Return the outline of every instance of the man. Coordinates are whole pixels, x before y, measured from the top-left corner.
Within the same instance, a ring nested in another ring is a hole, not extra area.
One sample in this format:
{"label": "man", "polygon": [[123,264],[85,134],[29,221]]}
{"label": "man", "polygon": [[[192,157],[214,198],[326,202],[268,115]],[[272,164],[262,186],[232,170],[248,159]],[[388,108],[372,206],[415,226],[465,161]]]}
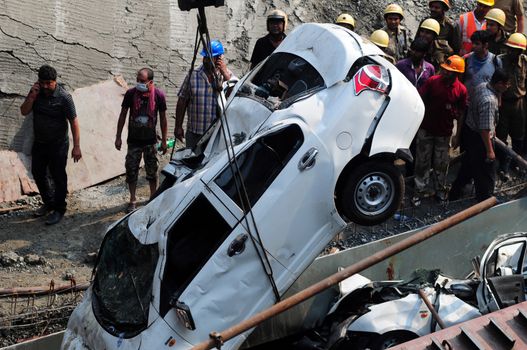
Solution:
{"label": "man", "polygon": [[143,68],[138,71],[136,79],[137,83],[135,87],[128,90],[123,99],[121,112],[119,116],[115,144],[116,149],[120,151],[122,144],[121,135],[129,110],[128,133],[127,143],[128,147],[125,164],[126,172],[126,180],[130,194],[130,199],[126,212],[132,212],[136,207],[136,191],[139,167],[142,157],[144,161],[146,175],[149,185],[151,199],[157,188],[157,177],[158,163],[156,146],[157,140],[156,126],[158,114],[161,128],[161,149],[164,155],[167,149],[167,135],[166,100],[164,92],[154,86],[154,72],[149,68]]}
{"label": "man", "polygon": [[274,51],[286,37],[285,32],[287,25],[287,15],[282,10],[272,10],[267,17],[267,25],[268,35],[258,39],[254,47],[252,55],[250,60],[251,64],[250,68],[252,69],[262,61],[274,52]]}
{"label": "man", "polygon": [[345,28],[349,30],[354,31],[355,29],[355,22],[354,18],[350,15],[346,13],[341,13],[337,18],[335,22],[335,24],[336,24]]}
{"label": "man", "polygon": [[498,68],[493,74],[490,82],[481,84],[475,87],[474,97],[470,99],[468,113],[462,131],[462,139],[465,146],[465,154],[457,177],[449,193],[449,200],[458,200],[462,194],[463,187],[473,179],[476,193],[476,199],[479,203],[493,195],[496,174],[494,145],[492,141],[499,112],[499,96],[507,90],[510,84],[510,77],[504,69]]}
{"label": "man", "polygon": [[[417,37],[412,43],[408,52],[408,58],[398,61],[396,66],[403,75],[418,89],[432,76],[435,74],[435,69],[433,65],[425,60],[425,55],[429,52],[431,43],[433,40],[428,41],[421,37]],[[414,175],[414,163],[406,162],[405,167],[405,176],[410,176]],[[415,136],[410,146],[410,150],[414,155],[416,152],[416,141]]]}
{"label": "man", "polygon": [[446,58],[453,54],[458,54],[461,47],[461,39],[459,31],[459,26],[447,17],[446,18],[446,13],[450,8],[450,4],[448,0],[429,0],[430,17],[438,21],[440,25],[440,31],[435,42],[436,48],[442,55],[440,64],[444,62]]}
{"label": "man", "polygon": [[[233,77],[232,73],[227,67],[224,61],[224,49],[222,44],[217,40],[214,40],[208,53],[204,48],[201,53],[204,63],[187,75],[179,91],[176,109],[176,119],[175,134],[176,138],[182,141],[184,137],[186,142],[186,147],[193,148],[197,143],[216,118],[217,101],[215,91],[215,81],[217,78],[220,88],[224,81],[227,81]],[[183,127],[184,115],[188,113],[187,129],[185,133]]]}
{"label": "man", "polygon": [[418,89],[432,76],[435,74],[435,70],[432,64],[426,61],[424,58],[426,54],[429,50],[430,46],[423,38],[417,38],[412,43],[408,52],[408,57],[397,62],[396,66],[407,79]]}
{"label": "man", "polygon": [[473,96],[472,92],[476,86],[484,82],[489,82],[496,68],[502,67],[501,60],[495,55],[488,50],[490,38],[490,33],[482,30],[473,33],[471,37],[473,51],[470,53],[464,56],[466,63],[466,70],[464,78],[464,83],[468,90],[471,99]]}
{"label": "man", "polygon": [[505,44],[509,36],[509,34],[504,31],[503,27],[505,24],[506,17],[505,13],[501,9],[494,8],[489,11],[485,17],[486,18],[487,26],[486,30],[491,34],[491,38],[489,42],[489,51],[496,55],[503,54],[507,52]]}
{"label": "man", "polygon": [[[449,144],[453,128],[453,120],[460,120],[466,109],[468,102],[467,90],[458,78],[464,72],[465,66],[464,60],[459,56],[455,55],[448,58],[442,65],[441,73],[430,78],[419,90],[421,96],[425,106],[425,116],[417,134],[417,146],[415,170],[415,185],[416,193],[412,201],[414,205],[418,205],[422,197],[435,194],[440,201],[446,200],[448,191],[446,178],[449,162]],[[434,175],[432,185],[430,181],[431,168]]]}
{"label": "man", "polygon": [[375,30],[371,35],[369,39],[374,44],[385,53],[384,57],[393,64],[397,63],[396,62],[393,56],[389,55],[387,52],[387,50],[389,42],[389,35],[383,30]]}
{"label": "man", "polygon": [[406,58],[410,43],[411,34],[408,29],[401,25],[401,22],[404,18],[403,10],[399,5],[391,4],[386,7],[384,13],[384,17],[386,24],[382,29],[389,34],[389,43],[385,53],[391,56],[397,61]]}
{"label": "man", "polygon": [[[509,76],[514,77],[511,81],[511,86],[507,91],[503,93],[500,108],[500,116],[496,129],[496,136],[506,144],[509,135],[511,138],[512,148],[517,154],[523,155],[523,144],[525,132],[525,110],[524,105],[527,92],[526,80],[527,74],[527,57],[523,53],[527,45],[527,38],[521,33],[513,33],[506,42],[509,52],[499,56],[503,64],[503,67]],[[504,180],[508,180],[508,174],[510,162],[510,158],[502,152],[498,152],[498,157],[500,165],[500,174]]]}
{"label": "man", "polygon": [[503,10],[506,15],[506,22],[504,26],[504,29],[506,32],[513,33],[517,32],[522,33],[524,28],[523,18],[524,14],[523,4],[523,0],[495,0],[495,8]]}
{"label": "man", "polygon": [[429,46],[429,50],[425,56],[425,60],[429,62],[433,65],[435,70],[438,70],[443,60],[443,53],[439,51],[436,44],[436,40],[440,32],[440,27],[439,22],[432,18],[428,18],[421,23],[417,32],[415,39],[420,38],[427,42]]}
{"label": "man", "polygon": [[468,53],[472,50],[472,43],[470,39],[473,33],[478,30],[486,30],[486,22],[485,17],[494,4],[494,0],[478,0],[476,6],[475,10],[460,15],[459,20],[459,27],[461,35],[461,45],[460,54],[464,55]]}
{"label": "man", "polygon": [[[43,205],[35,212],[35,216],[43,216],[49,213],[45,224],[52,225],[60,222],[66,210],[67,180],[66,166],[67,162],[69,145],[68,132],[68,121],[72,132],[73,146],[71,155],[76,163],[82,158],[80,146],[80,131],[74,103],[72,97],[64,88],[57,84],[57,71],[49,65],[42,65],[38,73],[38,80],[33,86],[20,108],[22,114],[27,115],[33,111],[34,144],[32,151],[32,173],[43,200]],[[54,194],[50,187],[47,175],[48,170],[54,185]]]}

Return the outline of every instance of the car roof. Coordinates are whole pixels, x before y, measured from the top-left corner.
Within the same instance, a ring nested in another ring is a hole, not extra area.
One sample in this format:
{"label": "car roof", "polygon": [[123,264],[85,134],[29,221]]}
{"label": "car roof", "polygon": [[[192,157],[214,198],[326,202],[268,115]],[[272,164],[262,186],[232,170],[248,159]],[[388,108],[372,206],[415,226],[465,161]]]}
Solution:
{"label": "car roof", "polygon": [[331,86],[345,78],[350,68],[357,59],[365,55],[382,55],[382,52],[376,47],[356,34],[340,26],[332,24],[326,24],[308,23],[299,26],[291,33],[285,39],[275,51],[274,53],[282,52],[289,53],[299,56],[311,64],[322,76],[327,87]]}

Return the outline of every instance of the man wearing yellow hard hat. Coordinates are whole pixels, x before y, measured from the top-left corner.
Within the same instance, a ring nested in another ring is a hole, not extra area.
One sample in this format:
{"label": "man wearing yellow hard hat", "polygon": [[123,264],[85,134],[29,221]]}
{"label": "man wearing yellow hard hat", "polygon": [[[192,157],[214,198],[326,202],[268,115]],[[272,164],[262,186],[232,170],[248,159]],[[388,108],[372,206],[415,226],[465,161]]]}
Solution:
{"label": "man wearing yellow hard hat", "polygon": [[394,58],[386,52],[389,44],[389,37],[388,33],[383,30],[375,30],[371,35],[369,39],[373,43],[385,53],[385,58],[393,64],[397,63],[396,62]]}
{"label": "man wearing yellow hard hat", "polygon": [[464,55],[472,50],[472,44],[470,38],[473,33],[478,30],[486,30],[486,22],[485,17],[494,4],[494,0],[477,0],[476,7],[474,10],[460,15],[459,20],[459,25],[461,36],[461,45],[460,54]]}
{"label": "man wearing yellow hard hat", "polygon": [[412,35],[408,29],[401,25],[401,22],[404,18],[403,8],[396,4],[389,4],[384,11],[384,17],[386,24],[382,29],[389,34],[389,43],[386,49],[386,53],[393,57],[397,61],[406,58],[408,50],[410,46],[410,42]]}
{"label": "man wearing yellow hard hat", "polygon": [[337,18],[335,22],[335,24],[336,24],[352,31],[354,31],[355,27],[355,21],[353,17],[350,14],[346,13],[341,13]]}
{"label": "man wearing yellow hard hat", "polygon": [[[527,45],[527,38],[521,33],[514,33],[508,39],[506,43],[508,53],[499,56],[502,62],[504,68],[512,78],[510,89],[503,93],[500,108],[500,115],[496,129],[496,136],[501,140],[506,143],[509,136],[511,137],[513,150],[520,155],[524,155],[525,115],[525,97],[527,93],[526,79],[527,75],[527,57],[524,53]],[[510,159],[502,154],[497,154],[500,164],[500,174],[505,180],[508,179],[508,175]]]}
{"label": "man wearing yellow hard hat", "polygon": [[486,21],[486,29],[491,35],[491,39],[489,43],[489,51],[496,55],[503,54],[507,52],[506,46],[505,44],[509,36],[509,33],[505,32],[503,28],[504,24],[505,26],[506,17],[505,13],[500,9],[494,8],[489,11],[485,17]]}
{"label": "man wearing yellow hard hat", "polygon": [[430,47],[428,52],[425,56],[425,60],[431,63],[434,67],[436,71],[439,71],[440,64],[444,62],[445,58],[445,53],[436,45],[436,41],[438,36],[440,32],[440,24],[436,20],[432,18],[428,18],[423,21],[420,25],[416,35],[415,39],[420,38],[424,40],[428,43]]}

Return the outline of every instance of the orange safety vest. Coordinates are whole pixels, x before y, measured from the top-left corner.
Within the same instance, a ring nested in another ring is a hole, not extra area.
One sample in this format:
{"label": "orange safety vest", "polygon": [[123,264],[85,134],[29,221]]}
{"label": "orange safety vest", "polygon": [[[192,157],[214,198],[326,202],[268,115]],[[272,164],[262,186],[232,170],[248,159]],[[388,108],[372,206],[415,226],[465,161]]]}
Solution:
{"label": "orange safety vest", "polygon": [[462,38],[462,46],[460,52],[461,55],[464,55],[472,51],[472,43],[470,38],[475,31],[480,30],[486,30],[486,22],[484,22],[480,29],[477,28],[476,19],[473,11],[460,15],[459,24],[460,29]]}

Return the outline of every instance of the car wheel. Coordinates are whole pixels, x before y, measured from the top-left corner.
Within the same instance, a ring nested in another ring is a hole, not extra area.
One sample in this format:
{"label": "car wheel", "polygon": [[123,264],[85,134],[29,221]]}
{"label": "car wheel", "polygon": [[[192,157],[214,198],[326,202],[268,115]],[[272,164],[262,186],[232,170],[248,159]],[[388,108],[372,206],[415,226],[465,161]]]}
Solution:
{"label": "car wheel", "polygon": [[361,225],[365,225],[369,226],[378,224],[386,220],[394,214],[398,208],[403,198],[404,192],[404,180],[401,173],[396,166],[388,162],[378,161],[369,161],[359,165],[356,169],[352,171],[344,185],[340,199],[341,208],[344,215],[349,220]]}
{"label": "car wheel", "polygon": [[371,350],[378,350],[387,349],[406,342],[416,338],[416,335],[410,332],[404,331],[392,331],[376,337],[371,340],[368,347]]}

